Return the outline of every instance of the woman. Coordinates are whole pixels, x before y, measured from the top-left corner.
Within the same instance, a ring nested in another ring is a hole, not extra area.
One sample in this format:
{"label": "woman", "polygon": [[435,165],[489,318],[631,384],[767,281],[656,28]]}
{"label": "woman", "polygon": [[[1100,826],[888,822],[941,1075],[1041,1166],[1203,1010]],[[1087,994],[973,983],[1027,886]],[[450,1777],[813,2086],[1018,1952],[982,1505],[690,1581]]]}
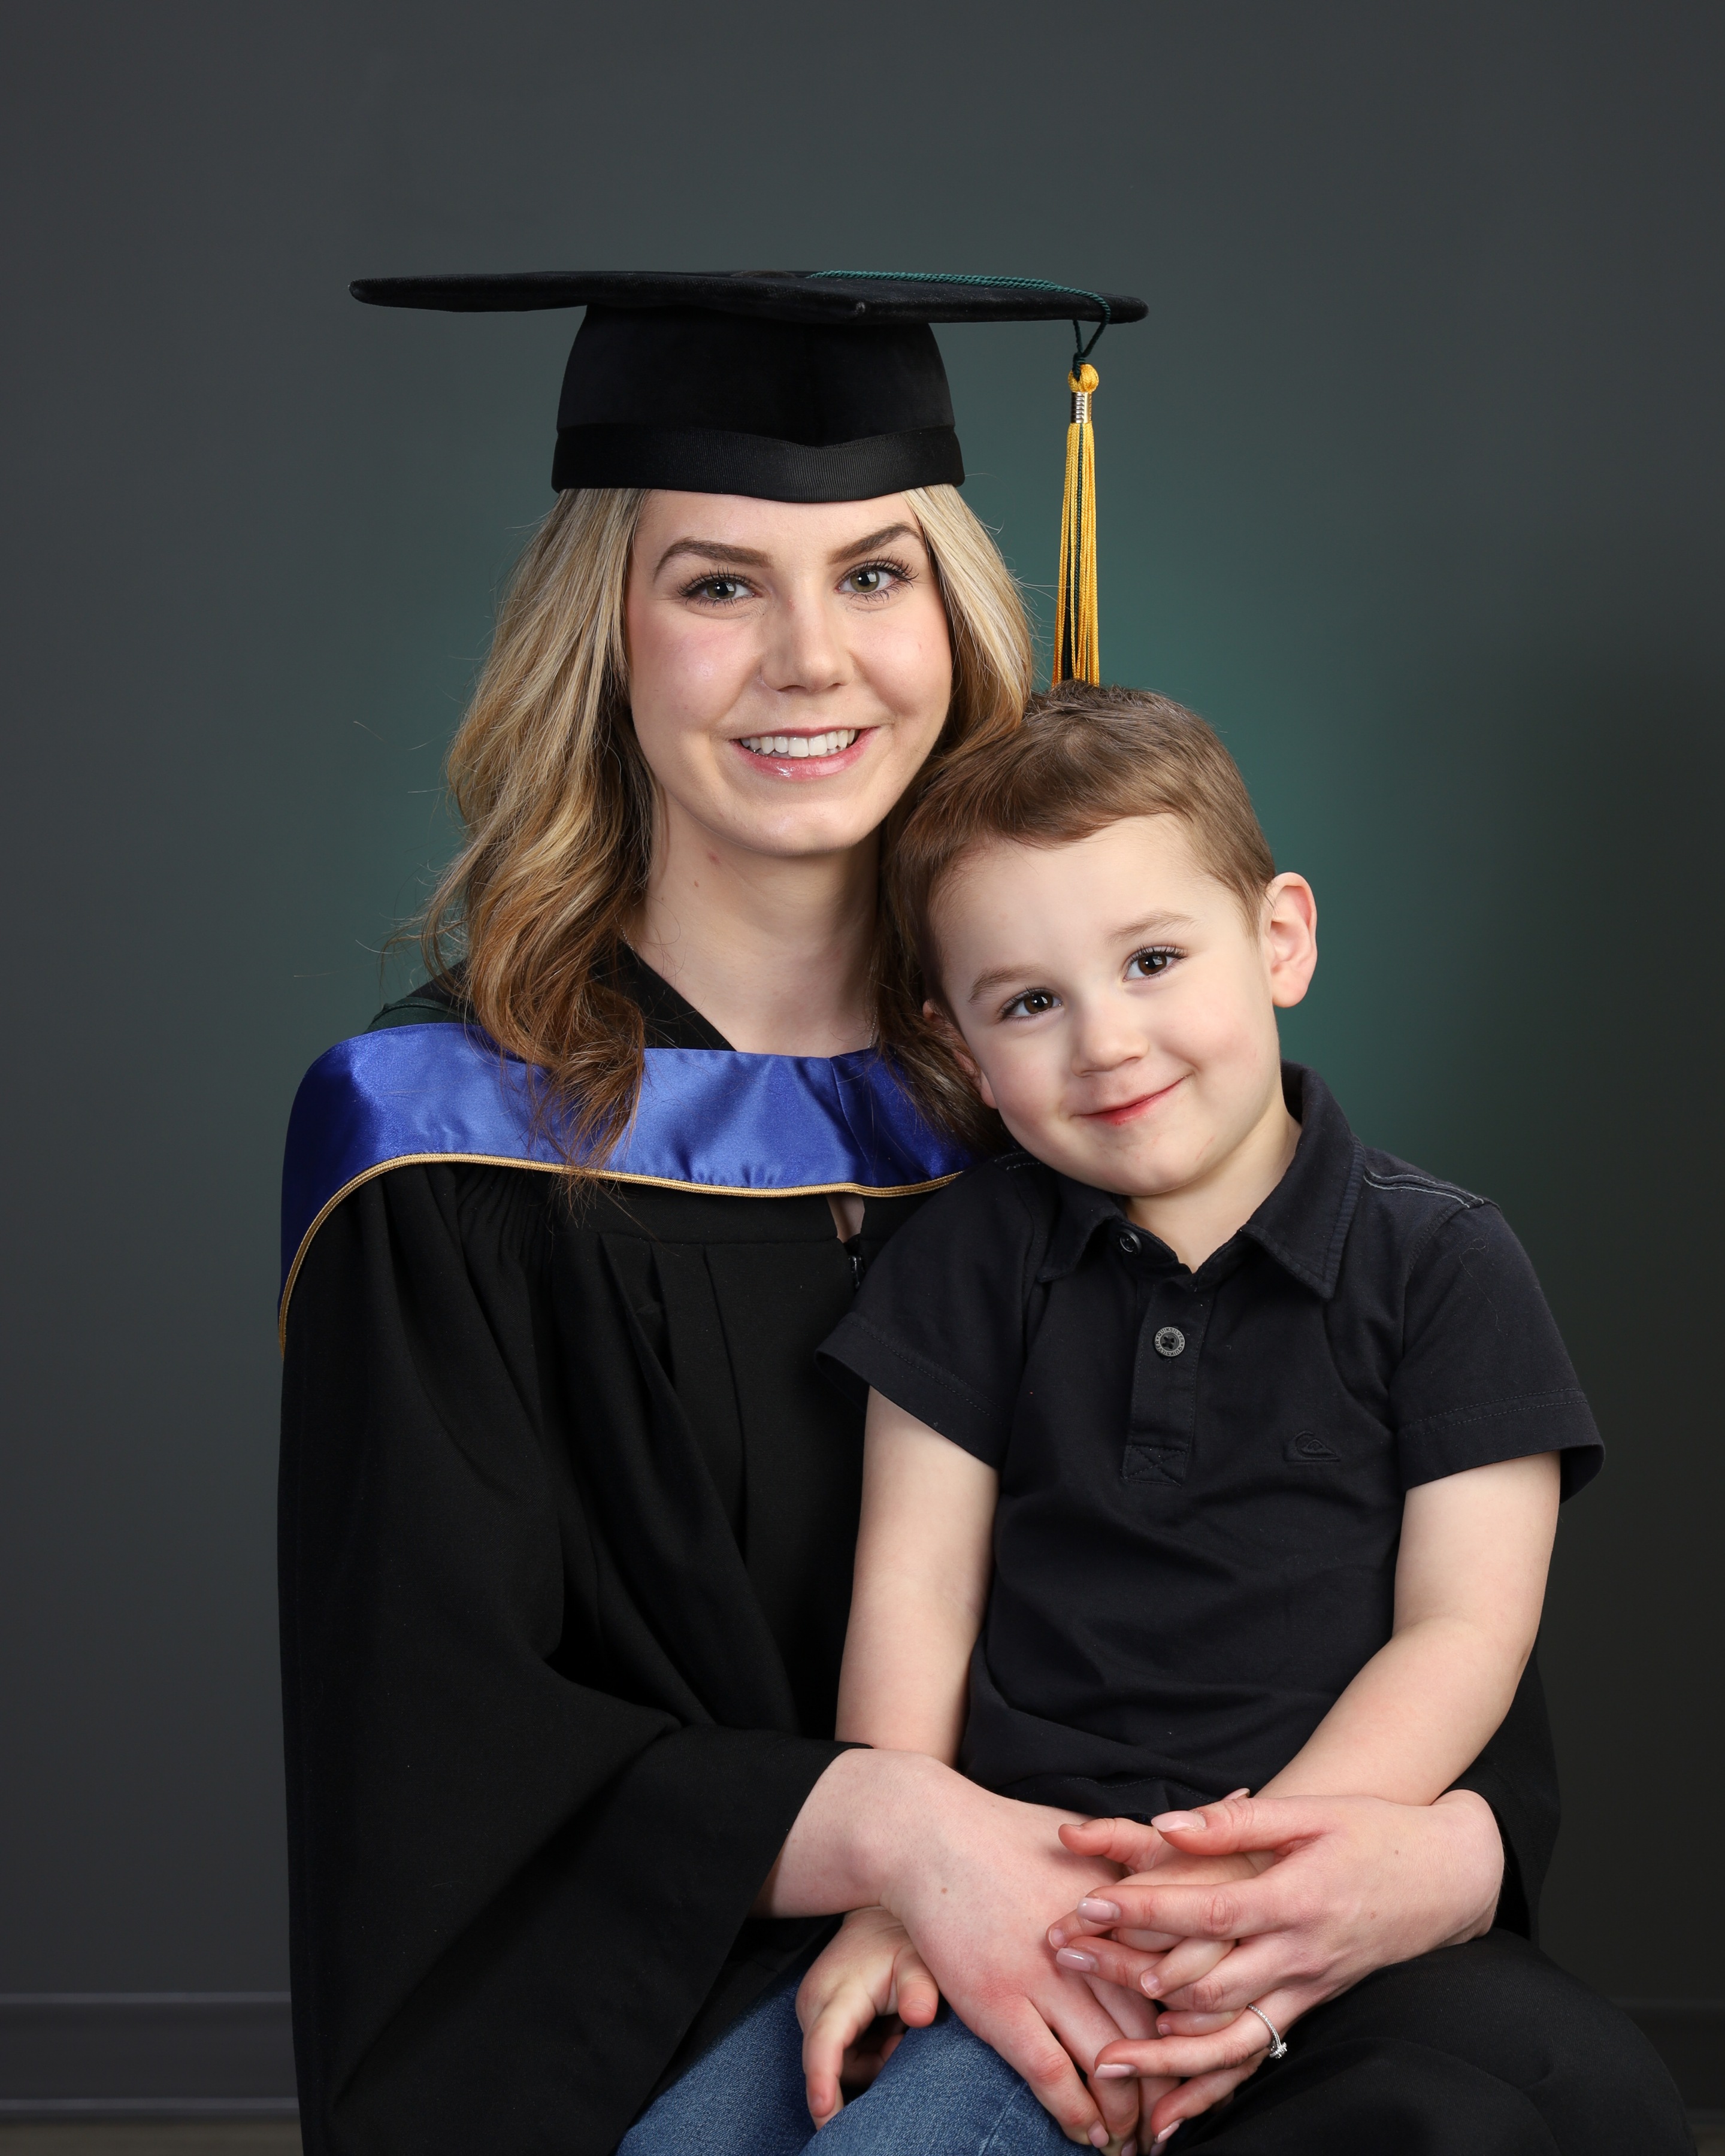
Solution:
{"label": "woman", "polygon": [[[454,280],[362,288],[362,297],[465,307],[589,304],[563,387],[552,512],[522,558],[450,771],[468,838],[432,911],[433,983],[317,1066],[299,1103],[290,1168],[281,1541],[296,2044],[308,2152],[602,2152],[826,1936],[836,1912],[884,1902],[905,1922],[943,1994],[1076,2141],[1130,2126],[1119,2083],[1080,2078],[1122,2027],[1090,1986],[1054,1965],[1045,1927],[1140,1855],[1130,1835],[1084,1859],[1060,1846],[1052,1814],[993,1797],[926,1759],[840,1748],[829,1738],[856,1509],[860,1417],[816,1377],[812,1358],[874,1250],[957,1162],[903,1106],[871,1046],[911,988],[875,928],[875,880],[895,810],[932,757],[1016,717],[1029,684],[1029,644],[1010,578],[954,490],[963,474],[930,319],[1131,319],[1137,304],[947,280],[751,278]],[[1556,1820],[1543,1712],[1533,1679],[1468,1785],[1428,1810],[1311,1803],[1236,1824],[1228,1845],[1278,1859],[1230,1892],[1231,1936],[1252,1933],[1254,1997],[1299,1985],[1302,2007],[1384,1971],[1303,2027],[1363,1999],[1342,2041],[1296,2056],[1328,2148],[1344,2146],[1363,2056],[1407,2044],[1391,1964],[1529,1917]],[[1618,2040],[1528,1951],[1491,1978],[1491,2014],[1543,2045],[1547,2082],[1584,2083]],[[1178,2070],[1230,2087],[1256,2064],[1235,2025],[1182,2038]],[[1243,2151],[1274,2099],[1277,2068],[1195,2131]],[[1445,2148],[1444,2075],[1415,2100]],[[1195,1857],[1158,1876],[1201,1881],[1237,1867]]]}

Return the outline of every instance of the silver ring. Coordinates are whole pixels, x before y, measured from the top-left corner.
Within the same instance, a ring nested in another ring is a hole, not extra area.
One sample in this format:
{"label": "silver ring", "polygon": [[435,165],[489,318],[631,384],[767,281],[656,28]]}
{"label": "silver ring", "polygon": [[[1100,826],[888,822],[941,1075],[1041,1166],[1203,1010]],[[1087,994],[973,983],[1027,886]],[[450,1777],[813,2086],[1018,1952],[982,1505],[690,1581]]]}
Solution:
{"label": "silver ring", "polygon": [[1269,2033],[1271,2041],[1267,2056],[1272,2059],[1279,2059],[1287,2055],[1288,2046],[1280,2033],[1258,2005],[1248,2003],[1246,2010],[1256,2015]]}

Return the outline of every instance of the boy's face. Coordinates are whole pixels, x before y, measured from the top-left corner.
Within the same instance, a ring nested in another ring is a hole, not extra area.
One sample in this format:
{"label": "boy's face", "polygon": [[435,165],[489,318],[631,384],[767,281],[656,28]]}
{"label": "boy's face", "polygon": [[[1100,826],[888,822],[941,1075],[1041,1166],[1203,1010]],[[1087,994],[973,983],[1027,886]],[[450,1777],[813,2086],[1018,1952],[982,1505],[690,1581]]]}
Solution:
{"label": "boy's face", "polygon": [[1081,1182],[1134,1198],[1168,1197],[1216,1178],[1264,1131],[1285,1128],[1275,1009],[1301,999],[1316,963],[1315,906],[1304,878],[1281,875],[1267,889],[1261,928],[1250,927],[1236,896],[1201,868],[1181,819],[1162,815],[1123,819],[1073,844],[1044,848],[997,841],[964,860],[941,897],[934,916],[944,989],[983,1097],[1026,1151]]}

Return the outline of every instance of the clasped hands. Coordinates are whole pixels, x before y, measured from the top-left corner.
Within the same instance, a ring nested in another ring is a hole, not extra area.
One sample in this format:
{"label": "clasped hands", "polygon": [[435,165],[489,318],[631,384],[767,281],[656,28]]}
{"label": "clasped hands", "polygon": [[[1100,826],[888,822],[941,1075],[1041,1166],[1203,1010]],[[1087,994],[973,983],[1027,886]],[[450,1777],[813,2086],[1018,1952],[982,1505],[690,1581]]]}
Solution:
{"label": "clasped hands", "polygon": [[[1088,1899],[1051,1928],[1047,1937],[1057,1965],[1081,1976],[1125,2036],[1142,2041],[1104,2051],[1091,2069],[1092,2087],[1103,2115],[1086,2137],[1092,2145],[1125,2153],[1138,2145],[1141,2113],[1159,2105],[1141,2133],[1144,2146],[1219,2100],[1255,2069],[1257,2058],[1209,2072],[1183,2082],[1177,2073],[1144,2073],[1135,2059],[1151,2035],[1204,2036],[1233,2025],[1238,2013],[1198,2011],[1187,1988],[1211,1974],[1234,1948],[1233,1941],[1129,1928],[1126,1907]],[[877,2074],[908,2028],[928,2025],[938,2010],[940,1989],[903,1925],[885,1908],[855,1911],[806,1976],[798,1994],[808,2099],[815,2125],[823,2126]],[[1097,1820],[1059,1825],[1059,1839],[1073,1853],[1121,1866],[1120,1891],[1180,1882],[1195,1890],[1255,1875],[1271,1858],[1245,1854],[1188,1858],[1159,1831],[1126,1820]],[[1154,2018],[1153,2000],[1186,2007]],[[1209,1822],[1194,1815],[1196,1833],[1208,1832]],[[1250,2030],[1263,2030],[1255,2016],[1246,2015]]]}
{"label": "clasped hands", "polygon": [[[1224,2100],[1260,2065],[1271,2039],[1250,2001],[1285,2035],[1308,2010],[1378,1967],[1483,1933],[1493,1918],[1503,1857],[1495,1820],[1481,1799],[1456,1791],[1428,1808],[1362,1799],[1229,1799],[1147,1826],[1119,1819],[1056,1823],[1060,1844],[1096,1871],[1090,1892],[1047,1928],[1045,1956],[1091,1997],[1090,2014],[1050,2015],[974,1966],[947,1967],[941,1928],[879,1908],[855,1912],[808,1974],[798,1995],[810,2113],[820,2127],[885,2064],[904,2029],[932,2021],[942,1988],[963,2020],[1019,2070],[1070,2139],[1127,2154],[1163,2142],[1178,2124]],[[1111,2039],[1095,2042],[1100,2009]]]}

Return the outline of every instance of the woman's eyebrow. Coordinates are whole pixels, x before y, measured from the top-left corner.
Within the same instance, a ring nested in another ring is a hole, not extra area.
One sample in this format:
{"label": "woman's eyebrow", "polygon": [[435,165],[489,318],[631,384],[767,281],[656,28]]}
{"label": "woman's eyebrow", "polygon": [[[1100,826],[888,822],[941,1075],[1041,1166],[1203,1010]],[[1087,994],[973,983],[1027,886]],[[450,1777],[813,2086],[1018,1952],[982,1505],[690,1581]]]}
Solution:
{"label": "woman's eyebrow", "polygon": [[[685,556],[727,564],[761,567],[769,566],[770,557],[762,551],[690,536],[675,541],[660,557],[654,572],[656,578],[672,560]],[[922,536],[912,525],[899,521],[865,536],[829,553],[829,565],[836,565],[900,537]]]}
{"label": "woman's eyebrow", "polygon": [[767,567],[770,558],[764,552],[687,536],[675,542],[660,557],[654,572],[656,578],[671,560],[681,556],[693,556],[706,560],[754,567]]}
{"label": "woman's eyebrow", "polygon": [[834,566],[881,546],[894,539],[907,536],[921,538],[921,533],[909,523],[899,521],[881,528],[833,552],[829,557],[829,565]]}

